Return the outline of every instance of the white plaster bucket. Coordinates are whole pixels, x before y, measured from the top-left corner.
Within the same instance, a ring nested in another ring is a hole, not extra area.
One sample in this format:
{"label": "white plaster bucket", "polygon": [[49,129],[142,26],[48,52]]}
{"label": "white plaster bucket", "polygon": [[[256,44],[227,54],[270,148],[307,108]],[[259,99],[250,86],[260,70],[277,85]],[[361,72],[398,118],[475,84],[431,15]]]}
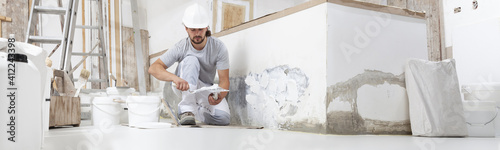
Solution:
{"label": "white plaster bucket", "polygon": [[161,99],[157,96],[129,96],[126,101],[128,109],[129,125],[131,127],[136,125],[137,124],[153,122],[158,122],[161,104]]}
{"label": "white plaster bucket", "polygon": [[135,92],[135,90],[134,88],[116,87],[109,87],[106,89],[106,93],[109,95],[107,96],[111,98],[115,101],[120,101],[124,103],[122,103],[120,104],[121,108],[120,119],[120,123],[128,124],[128,113],[127,108],[125,102],[128,96],[133,95],[131,94]]}
{"label": "white plaster bucket", "polygon": [[474,137],[495,137],[495,124],[494,122],[497,116],[496,101],[476,101],[469,100],[463,102],[464,111],[464,115],[466,120],[468,131],[468,135]]}
{"label": "white plaster bucket", "polygon": [[[495,108],[495,114],[499,114],[498,113],[500,106],[500,83],[482,83],[480,84],[474,84],[462,85],[462,92],[464,95],[464,100],[465,102],[474,100],[483,102],[485,103],[479,104],[475,104],[479,107],[474,109],[477,111],[479,111],[483,113],[487,113],[489,112],[491,107]],[[500,135],[500,119],[499,117],[495,117],[493,122],[492,123],[494,127],[494,130],[495,136],[499,137]],[[482,117],[486,122],[487,118],[484,118],[490,115],[482,115]],[[485,105],[493,105],[489,107]]]}
{"label": "white plaster bucket", "polygon": [[95,97],[106,97],[107,95],[106,93],[102,92],[98,92],[94,93],[81,93],[79,94],[80,100],[81,106],[80,104],[81,114],[81,120],[91,120],[92,116],[92,102]]}
{"label": "white plaster bucket", "polygon": [[93,125],[96,126],[101,126],[101,124],[112,125],[118,125],[120,120],[121,107],[119,103],[113,101],[113,99],[108,97],[95,97],[92,103],[92,117]]}

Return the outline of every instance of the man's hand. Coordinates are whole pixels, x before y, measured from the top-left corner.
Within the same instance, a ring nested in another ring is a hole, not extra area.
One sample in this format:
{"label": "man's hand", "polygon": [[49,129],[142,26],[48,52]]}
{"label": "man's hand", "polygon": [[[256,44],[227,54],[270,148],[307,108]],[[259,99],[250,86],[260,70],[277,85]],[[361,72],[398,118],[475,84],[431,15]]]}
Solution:
{"label": "man's hand", "polygon": [[208,101],[210,105],[216,105],[220,103],[224,97],[221,97],[220,93],[219,95],[218,93],[218,98],[216,101],[213,97],[214,94],[213,93],[208,96]]}
{"label": "man's hand", "polygon": [[175,83],[177,89],[183,91],[189,90],[189,83],[181,78],[178,78],[174,80],[171,82]]}

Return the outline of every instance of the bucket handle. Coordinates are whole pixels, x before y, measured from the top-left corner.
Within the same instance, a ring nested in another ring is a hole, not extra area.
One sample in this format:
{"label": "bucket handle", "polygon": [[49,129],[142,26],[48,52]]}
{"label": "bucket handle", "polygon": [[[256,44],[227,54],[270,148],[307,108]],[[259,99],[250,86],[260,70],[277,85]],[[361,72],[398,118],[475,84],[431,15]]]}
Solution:
{"label": "bucket handle", "polygon": [[[471,126],[485,126],[490,123],[494,121],[497,117],[499,112],[500,107],[496,106],[498,107],[494,107],[496,108],[496,112],[494,117],[490,120],[483,124],[479,123],[473,123],[467,122],[465,123]],[[477,97],[473,94],[471,93],[473,92],[469,91],[469,89],[464,89],[465,91],[466,92],[474,96],[474,98],[478,99],[476,100],[481,100],[481,99]]]}
{"label": "bucket handle", "polygon": [[120,111],[114,113],[110,112],[107,111],[101,108],[94,102],[91,103],[98,109],[104,112],[112,115],[116,115],[120,114]]}
{"label": "bucket handle", "polygon": [[128,100],[126,103],[127,108],[129,108],[128,111],[134,113],[135,114],[142,115],[146,115],[151,114],[155,112],[161,108],[161,103],[159,103],[157,108],[153,109],[153,111],[148,112],[144,113],[140,113],[132,111],[131,110],[133,109],[130,109]]}
{"label": "bucket handle", "polygon": [[490,123],[492,122],[497,118],[500,107],[496,107],[496,112],[494,117],[490,120],[483,124],[481,123],[474,123],[466,122],[468,125],[473,126],[485,126]]}

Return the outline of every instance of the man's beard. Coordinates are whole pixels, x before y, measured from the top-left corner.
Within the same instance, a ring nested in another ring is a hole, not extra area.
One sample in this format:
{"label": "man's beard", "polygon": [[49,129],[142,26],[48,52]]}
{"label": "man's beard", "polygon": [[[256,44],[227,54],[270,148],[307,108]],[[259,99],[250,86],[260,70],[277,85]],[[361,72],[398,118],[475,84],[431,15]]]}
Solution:
{"label": "man's beard", "polygon": [[[201,36],[196,36],[191,39],[192,43],[196,44],[200,44],[204,42],[205,38]],[[197,38],[203,38],[198,42],[197,43],[194,39]]]}

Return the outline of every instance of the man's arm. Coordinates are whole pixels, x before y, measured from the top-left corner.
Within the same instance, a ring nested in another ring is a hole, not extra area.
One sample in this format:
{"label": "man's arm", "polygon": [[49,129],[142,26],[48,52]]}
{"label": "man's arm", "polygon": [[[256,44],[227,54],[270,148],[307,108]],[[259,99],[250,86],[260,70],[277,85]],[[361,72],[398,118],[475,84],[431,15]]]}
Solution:
{"label": "man's arm", "polygon": [[[219,83],[219,87],[226,89],[229,89],[230,84],[229,77],[229,69],[225,69],[227,70],[218,70]],[[222,100],[228,93],[229,92],[221,92],[219,95],[217,100],[214,100],[210,94],[209,98],[209,102],[211,105],[215,105],[219,104]]]}
{"label": "man's arm", "polygon": [[178,89],[182,91],[185,91],[189,89],[189,85],[188,82],[177,76],[165,70],[168,68],[161,60],[162,59],[159,59],[153,63],[150,67],[148,71],[148,73],[149,73],[159,80],[166,81],[170,81],[174,82],[177,86],[177,90]]}

